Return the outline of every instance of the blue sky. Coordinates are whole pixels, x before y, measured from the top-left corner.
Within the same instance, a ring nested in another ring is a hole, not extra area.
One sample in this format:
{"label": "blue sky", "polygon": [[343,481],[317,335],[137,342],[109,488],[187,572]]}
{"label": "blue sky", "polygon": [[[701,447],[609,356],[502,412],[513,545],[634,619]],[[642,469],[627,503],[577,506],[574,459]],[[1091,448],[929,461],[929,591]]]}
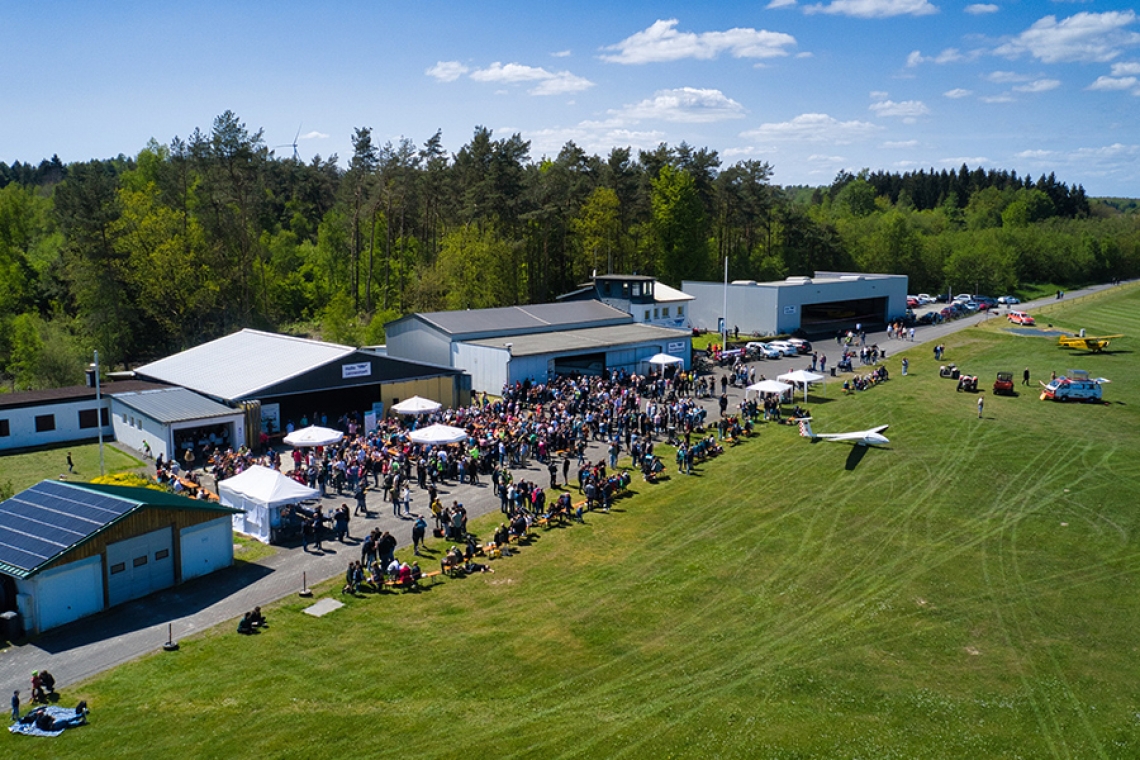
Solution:
{"label": "blue sky", "polygon": [[461,2],[457,1],[355,2],[0,2],[0,161],[38,161],[57,152],[64,162],[137,153],[152,136],[162,142],[209,127],[215,115],[231,108],[271,146],[288,146],[300,128],[299,156],[336,154],[348,161],[353,127],[370,126],[381,142],[407,137],[420,145],[439,128],[448,151],[458,151],[479,124],[504,137],[517,131],[531,143],[531,157],[553,156],[568,139],[603,156],[613,147],[651,148],[662,142],[715,149],[726,164],[748,158],[768,161],[780,184],[828,184],[840,169],[899,171],[981,165],[1037,175],[1053,171],[1063,181],[1083,184],[1090,194],[1140,197],[1140,13],[1123,2],[883,0],[768,0],[760,2]]}

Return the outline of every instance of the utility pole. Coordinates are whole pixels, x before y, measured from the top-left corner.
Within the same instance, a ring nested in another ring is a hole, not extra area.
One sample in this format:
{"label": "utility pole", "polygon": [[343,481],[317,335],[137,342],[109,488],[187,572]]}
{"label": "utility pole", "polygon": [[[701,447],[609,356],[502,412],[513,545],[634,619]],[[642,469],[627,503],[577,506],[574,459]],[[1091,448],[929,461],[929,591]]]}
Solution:
{"label": "utility pole", "polygon": [[100,478],[105,474],[104,455],[103,424],[103,412],[101,396],[101,387],[98,351],[94,350],[95,381],[97,405],[97,423],[99,447],[100,473]]}

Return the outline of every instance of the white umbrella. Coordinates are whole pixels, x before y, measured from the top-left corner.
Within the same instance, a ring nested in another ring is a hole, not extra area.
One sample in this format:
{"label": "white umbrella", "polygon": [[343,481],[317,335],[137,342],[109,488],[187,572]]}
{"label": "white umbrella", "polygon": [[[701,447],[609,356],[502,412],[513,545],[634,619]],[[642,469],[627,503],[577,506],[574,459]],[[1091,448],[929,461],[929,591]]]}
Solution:
{"label": "white umbrella", "polygon": [[774,380],[765,379],[746,387],[746,391],[753,391],[761,393],[771,393],[782,394],[795,387],[792,385]]}
{"label": "white umbrella", "polygon": [[299,430],[295,431],[284,438],[284,442],[288,445],[299,448],[304,447],[313,447],[330,445],[343,439],[344,433],[337,430],[316,426],[310,426]]}
{"label": "white umbrella", "polygon": [[806,402],[808,386],[817,382],[825,381],[824,375],[814,373],[804,370],[795,370],[795,371],[778,376],[779,380],[791,383],[795,385],[803,385],[805,402]]}
{"label": "white umbrella", "polygon": [[428,414],[440,410],[443,405],[437,402],[417,396],[413,396],[399,403],[392,406],[391,409],[398,414],[415,415]]}
{"label": "white umbrella", "polygon": [[684,359],[663,353],[659,353],[646,360],[650,365],[660,365],[664,366],[674,364],[684,364]]}
{"label": "white umbrella", "polygon": [[408,435],[414,443],[435,445],[444,444],[459,443],[467,440],[468,436],[465,430],[450,426],[439,424],[434,424],[427,427],[413,431]]}

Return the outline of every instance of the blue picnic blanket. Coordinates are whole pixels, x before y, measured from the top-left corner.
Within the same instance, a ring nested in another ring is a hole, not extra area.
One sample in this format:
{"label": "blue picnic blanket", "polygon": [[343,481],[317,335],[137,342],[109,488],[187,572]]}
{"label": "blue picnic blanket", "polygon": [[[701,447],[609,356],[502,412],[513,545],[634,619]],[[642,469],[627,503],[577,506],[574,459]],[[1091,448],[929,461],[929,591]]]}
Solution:
{"label": "blue picnic blanket", "polygon": [[[34,722],[26,724],[14,723],[9,727],[9,731],[14,734],[47,737],[56,737],[63,733],[64,728],[74,726],[69,726],[56,730],[47,731],[37,728]],[[76,717],[75,708],[68,708],[51,705],[36,709],[51,715],[57,721],[70,720]]]}

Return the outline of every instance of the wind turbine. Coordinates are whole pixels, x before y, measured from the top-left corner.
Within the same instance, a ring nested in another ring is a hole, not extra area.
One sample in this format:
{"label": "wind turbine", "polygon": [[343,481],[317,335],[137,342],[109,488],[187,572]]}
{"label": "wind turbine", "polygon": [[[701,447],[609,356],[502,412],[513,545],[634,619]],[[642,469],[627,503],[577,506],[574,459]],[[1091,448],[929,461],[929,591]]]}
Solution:
{"label": "wind turbine", "polygon": [[299,125],[298,129],[293,142],[292,143],[275,146],[275,148],[292,147],[293,151],[293,160],[295,161],[299,160],[298,151],[298,142],[301,129],[301,125]]}

